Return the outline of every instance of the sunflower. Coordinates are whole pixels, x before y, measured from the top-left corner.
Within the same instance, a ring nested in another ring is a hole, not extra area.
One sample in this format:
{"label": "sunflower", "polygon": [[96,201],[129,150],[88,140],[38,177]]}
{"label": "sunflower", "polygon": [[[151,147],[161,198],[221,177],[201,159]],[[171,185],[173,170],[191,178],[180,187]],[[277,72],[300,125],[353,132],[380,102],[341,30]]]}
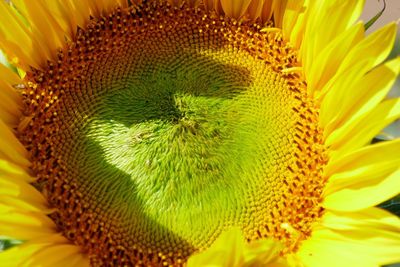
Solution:
{"label": "sunflower", "polygon": [[367,36],[359,19],[365,1],[351,0],[308,1],[237,0],[146,1],[76,0],[14,0],[9,3],[0,0],[0,45],[13,69],[0,65],[0,235],[20,240],[24,243],[0,253],[1,266],[377,266],[400,261],[400,219],[375,206],[400,193],[400,139],[371,144],[371,140],[385,127],[400,117],[400,99],[386,97],[400,71],[400,57],[384,62],[394,43],[396,27],[394,22]]}

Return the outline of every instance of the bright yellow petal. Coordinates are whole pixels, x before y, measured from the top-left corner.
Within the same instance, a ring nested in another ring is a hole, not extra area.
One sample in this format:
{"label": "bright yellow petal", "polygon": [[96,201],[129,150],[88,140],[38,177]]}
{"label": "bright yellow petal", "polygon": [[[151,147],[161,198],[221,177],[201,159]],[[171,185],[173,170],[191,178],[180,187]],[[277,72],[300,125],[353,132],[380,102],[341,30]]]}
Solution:
{"label": "bright yellow petal", "polygon": [[74,254],[69,257],[63,259],[59,259],[56,265],[49,265],[49,267],[56,266],[72,266],[83,267],[87,267],[91,266],[90,264],[90,260],[87,254],[85,253],[79,252]]}
{"label": "bright yellow petal", "polygon": [[[323,218],[321,228],[314,230],[311,238],[303,242],[297,255],[302,259],[306,266],[380,266],[386,264],[395,263],[400,261],[400,223],[399,218],[377,208],[370,208],[357,213],[327,213]],[[354,255],[362,255],[362,257],[354,257]]]}
{"label": "bright yellow petal", "polygon": [[345,154],[370,143],[373,137],[374,137],[385,127],[400,117],[400,98],[397,98],[384,101],[377,106],[367,114],[353,122],[345,124],[331,133],[327,138],[325,143],[333,151],[331,157],[335,157],[337,153]]}
{"label": "bright yellow petal", "polygon": [[21,108],[22,107],[17,104],[10,98],[6,95],[8,90],[4,88],[10,88],[6,85],[2,85],[3,83],[0,79],[0,108],[1,120],[9,127],[13,127],[17,126],[19,121],[19,117],[22,115],[21,112]]}
{"label": "bright yellow petal", "polygon": [[[367,181],[362,181],[362,179],[356,179],[354,183],[332,193],[326,196],[323,202],[323,207],[330,210],[345,211],[356,211],[376,205],[399,194],[400,192],[400,169],[391,173],[385,169],[393,169],[393,165],[385,166],[388,164],[383,164],[381,165],[377,165],[378,171],[365,179]],[[356,178],[364,178],[362,176]],[[383,172],[383,170],[387,171]]]}
{"label": "bright yellow petal", "polygon": [[324,215],[322,223],[323,226],[334,230],[342,230],[346,231],[351,230],[355,230],[360,227],[377,228],[382,230],[391,231],[395,234],[400,235],[398,232],[400,229],[400,219],[394,215],[382,209],[374,207],[364,209],[357,212],[329,212]]}
{"label": "bright yellow petal", "polygon": [[[29,266],[41,266],[45,267],[62,266],[78,266],[80,267],[89,266],[89,260],[87,256],[85,256],[79,247],[75,245],[65,244],[58,245],[53,245],[45,247],[36,253],[29,259],[27,259],[26,264]],[[84,265],[76,265],[77,261],[82,263],[82,258],[86,258],[86,261],[83,261]]]}
{"label": "bright yellow petal", "polygon": [[308,79],[311,67],[314,63],[317,56],[338,34],[345,31],[354,23],[361,13],[365,2],[361,0],[327,0],[325,1],[310,1],[311,6],[307,12],[309,13],[307,19],[305,33],[302,43],[301,50],[303,65],[307,77]]}
{"label": "bright yellow petal", "polygon": [[[352,78],[355,81],[347,86],[354,87],[355,82],[362,78],[364,74],[383,61],[388,55],[393,45],[396,33],[396,28],[394,23],[387,25],[376,32],[368,36],[358,43],[347,53],[345,58],[341,60],[339,68],[336,70],[337,66],[333,66],[333,70],[335,74],[322,88],[316,87],[322,92],[318,92],[318,97],[323,97],[328,93],[330,93],[332,99],[326,100],[333,103],[335,98],[338,104],[341,104],[340,99],[342,98],[329,91],[335,91],[334,88],[340,91],[349,88],[339,87],[338,83],[343,83],[344,79]],[[364,62],[364,66],[356,73],[349,74],[355,67],[360,65],[360,62]],[[312,93],[314,88],[309,86],[308,91]],[[324,126],[328,123],[325,117]],[[349,95],[352,91],[347,90]],[[313,79],[313,77],[306,76],[308,78]],[[311,65],[315,65],[313,61]]]}
{"label": "bright yellow petal", "polygon": [[243,259],[242,253],[244,246],[243,237],[239,229],[235,229],[221,234],[220,236],[207,250],[201,253],[191,256],[188,261],[188,267],[209,266],[221,267],[226,266],[238,266],[242,263]]}
{"label": "bright yellow petal", "polygon": [[57,25],[55,29],[59,28],[62,29],[63,34],[70,40],[72,39],[76,31],[78,25],[83,26],[86,19],[87,21],[87,17],[83,18],[79,11],[75,10],[71,1],[51,0],[42,0],[43,2],[42,8],[45,8],[47,13],[52,14],[52,18]]}
{"label": "bright yellow petal", "polygon": [[34,178],[27,174],[25,170],[19,166],[11,163],[5,160],[0,160],[0,203],[7,204],[9,207],[22,212],[27,211],[39,211],[42,213],[46,213],[50,212],[47,201],[42,194],[31,185],[28,183],[36,180]]}
{"label": "bright yellow petal", "polygon": [[334,76],[342,61],[354,45],[361,41],[364,36],[364,27],[362,23],[358,23],[347,30],[341,33],[323,50],[318,54],[307,75],[307,82],[308,84],[307,89],[311,95],[311,93],[319,92],[328,81]]}
{"label": "bright yellow petal", "polygon": [[400,138],[398,140],[383,142],[360,149],[352,153],[345,155],[336,154],[337,158],[331,159],[324,171],[326,176],[329,177],[328,182],[324,190],[325,199],[324,203],[324,207],[335,210],[344,210],[353,211],[376,205],[400,192],[399,180],[397,180],[398,172],[400,164],[400,157],[397,155],[400,150]]}
{"label": "bright yellow petal", "polygon": [[266,22],[271,19],[273,10],[273,2],[275,1],[271,1],[265,0],[262,9],[261,14],[261,18],[262,22]]}
{"label": "bright yellow petal", "polygon": [[280,258],[280,252],[283,248],[283,245],[276,241],[271,239],[263,240],[255,241],[249,244],[245,244],[244,257],[244,261],[242,265],[244,267],[272,266],[281,267],[290,266],[289,264]]}
{"label": "bright yellow petal", "polygon": [[[11,85],[18,84],[22,83],[22,80],[17,74],[7,67],[1,64],[0,65],[0,80],[1,80]],[[15,92],[11,93],[15,96],[17,96],[17,93]],[[19,95],[18,98],[20,98]]]}
{"label": "bright yellow petal", "polygon": [[284,13],[283,17],[282,30],[284,37],[290,41],[291,41],[296,38],[293,36],[297,33],[293,33],[295,27],[298,22],[299,18],[305,10],[305,0],[288,0],[287,3]]}
{"label": "bright yellow petal", "polygon": [[275,26],[282,29],[283,19],[288,0],[280,0],[278,1],[273,1],[273,15]]}
{"label": "bright yellow petal", "polygon": [[[76,20],[77,21],[73,21],[82,28],[86,26],[88,22],[87,18],[91,15],[90,10],[90,8],[87,1],[76,0],[72,0],[71,3],[70,11],[72,11]],[[63,4],[64,1],[58,0],[62,2],[59,4]]]}
{"label": "bright yellow petal", "polygon": [[263,15],[261,15],[264,10],[263,11],[264,3],[267,2],[272,2],[270,1],[264,1],[256,0],[252,0],[249,5],[247,9],[247,13],[250,19],[253,20],[254,20],[261,17]]}
{"label": "bright yellow petal", "polygon": [[219,14],[223,13],[223,11],[220,0],[203,0],[203,1],[205,8],[207,11],[214,10]]}
{"label": "bright yellow petal", "polygon": [[5,123],[0,119],[0,159],[6,159],[11,161],[11,162],[24,167],[30,166],[30,161],[26,158],[28,157],[28,153],[21,143],[19,141]]}
{"label": "bright yellow petal", "polygon": [[38,68],[45,58],[43,51],[31,32],[18,16],[17,12],[4,1],[0,1],[0,14],[2,14],[2,23],[0,23],[0,48],[3,49],[13,62],[13,63],[17,64],[27,70],[29,65]]}
{"label": "bright yellow petal", "polygon": [[220,0],[222,7],[224,11],[227,16],[232,17],[237,19],[244,15],[244,14],[249,6],[251,0]]}
{"label": "bright yellow petal", "polygon": [[[39,252],[43,249],[49,246],[56,244],[63,244],[68,243],[66,239],[60,235],[56,235],[46,235],[41,238],[27,242],[18,246],[16,246],[0,253],[0,260],[1,266],[10,267],[31,267],[33,266],[28,262],[31,261],[35,254]],[[41,265],[35,265],[38,266],[43,266]],[[80,266],[79,264],[75,266]]]}
{"label": "bright yellow petal", "polygon": [[25,265],[25,261],[31,258],[33,254],[39,250],[44,246],[42,245],[29,245],[21,244],[23,245],[16,246],[12,248],[5,251],[0,252],[0,261],[2,265],[2,266],[9,267],[31,267],[26,264]]}
{"label": "bright yellow petal", "polygon": [[272,240],[266,240],[255,242],[250,244],[246,244],[243,236],[240,230],[235,228],[221,234],[219,238],[205,251],[190,257],[188,261],[188,267],[198,267],[202,266],[207,267],[224,267],[247,266],[269,266],[278,259],[279,251],[282,249],[281,244]]}
{"label": "bright yellow petal", "polygon": [[382,142],[359,149],[350,153],[345,154],[337,153],[331,158],[324,170],[324,175],[329,176],[334,175],[338,173],[350,171],[365,166],[373,165],[375,163],[390,162],[394,160],[399,160],[398,153],[400,145],[400,140],[387,141]]}
{"label": "bright yellow petal", "polygon": [[51,57],[56,54],[57,49],[63,45],[65,41],[65,33],[57,22],[53,17],[53,14],[49,13],[46,8],[43,1],[16,0],[12,2],[19,8],[22,8],[27,10],[26,18],[29,22],[31,26],[34,35],[41,45],[40,49],[45,49],[47,58],[45,59],[55,59]]}
{"label": "bright yellow petal", "polygon": [[8,195],[1,195],[0,200],[0,205],[5,205],[3,206],[8,208],[3,210],[5,210],[9,211],[13,209],[18,210],[30,212],[51,213],[53,210],[48,207],[47,203],[40,203],[29,201],[28,202],[25,198],[15,197]]}
{"label": "bright yellow petal", "polygon": [[301,247],[296,254],[297,258],[303,263],[303,267],[343,267],[352,267],[356,266],[371,267],[380,267],[380,266],[372,262],[371,258],[367,255],[363,254],[356,254],[361,256],[355,256],[354,252],[350,250],[351,248],[346,242],[330,241],[331,235],[331,231],[322,231],[314,232],[312,237],[302,243]]}
{"label": "bright yellow petal", "polygon": [[396,34],[397,28],[396,23],[390,23],[373,33],[369,35],[363,40],[356,45],[348,54],[346,58],[343,61],[337,73],[345,72],[352,68],[354,64],[355,64],[361,60],[368,58],[373,59],[368,67],[370,69],[371,69],[384,61],[389,54],[393,46]]}
{"label": "bright yellow petal", "polygon": [[337,99],[336,102],[338,111],[333,113],[326,110],[322,113],[326,114],[325,133],[327,135],[344,124],[350,125],[370,112],[384,99],[392,87],[400,71],[400,56],[376,68],[368,73],[361,79],[354,82],[344,90],[343,97],[340,97],[340,93],[336,92],[339,90],[333,90],[329,92],[324,100],[327,98]]}
{"label": "bright yellow petal", "polygon": [[87,0],[87,1],[91,7],[92,11],[92,14],[96,16],[106,15],[108,11],[112,10],[114,8],[118,5],[118,1],[112,0]]}
{"label": "bright yellow petal", "polygon": [[19,119],[21,117],[22,103],[22,98],[12,86],[16,87],[21,86],[22,82],[18,75],[5,66],[0,64],[0,112],[1,120],[10,127],[14,127],[18,125]]}
{"label": "bright yellow petal", "polygon": [[51,219],[44,214],[36,212],[11,211],[4,213],[0,213],[0,235],[6,236],[22,240],[29,240],[35,238],[41,237],[49,234],[53,234],[58,232],[54,223]]}
{"label": "bright yellow petal", "polygon": [[43,195],[31,185],[27,183],[16,180],[16,179],[12,180],[13,176],[9,177],[0,176],[0,196],[4,196],[13,197],[23,200],[39,207],[47,207],[47,202]]}
{"label": "bright yellow petal", "polygon": [[26,173],[26,170],[20,166],[12,163],[6,160],[1,160],[0,158],[0,179],[2,178],[6,178],[10,179],[28,183],[35,181],[36,179]]}
{"label": "bright yellow petal", "polygon": [[[323,99],[320,110],[320,125],[325,129],[336,117],[338,112],[331,112],[334,110],[340,110],[343,106],[345,102],[342,100],[348,96],[348,88],[352,88],[364,75],[364,73],[368,71],[368,63],[372,60],[367,58],[356,63],[349,71],[337,76],[329,81],[325,86],[327,94]],[[325,136],[329,135],[330,131],[324,131]]]}

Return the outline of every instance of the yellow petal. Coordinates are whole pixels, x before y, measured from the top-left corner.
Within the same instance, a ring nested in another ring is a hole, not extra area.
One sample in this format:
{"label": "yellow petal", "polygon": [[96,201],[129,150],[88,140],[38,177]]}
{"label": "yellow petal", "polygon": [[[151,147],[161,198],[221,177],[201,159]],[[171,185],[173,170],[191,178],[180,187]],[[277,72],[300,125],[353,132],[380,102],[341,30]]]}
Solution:
{"label": "yellow petal", "polygon": [[[322,227],[318,230],[314,230],[311,239],[304,241],[298,254],[308,266],[380,266],[386,264],[395,263],[400,261],[400,223],[398,218],[376,208],[370,208],[357,213],[327,213],[323,218]],[[354,257],[354,255],[362,255],[362,257]],[[319,265],[315,265],[319,261]]]}
{"label": "yellow petal", "polygon": [[330,241],[331,235],[332,237],[331,231],[325,230],[326,231],[321,230],[317,232],[314,232],[311,238],[303,242],[299,250],[296,254],[297,258],[303,263],[303,267],[343,267],[352,267],[356,266],[371,267],[378,267],[380,266],[373,262],[369,256],[363,253],[358,255],[362,255],[362,257],[354,257],[354,252],[350,250],[352,248],[347,243],[338,241]]}
{"label": "yellow petal", "polygon": [[[41,266],[45,267],[62,266],[77,266],[81,267],[85,266],[89,266],[89,261],[88,257],[83,255],[83,253],[79,247],[75,245],[63,244],[52,245],[44,247],[37,252],[30,258],[25,261],[28,266]],[[77,261],[78,262],[82,263],[82,258],[86,258],[86,261],[83,261],[84,265],[76,265]]]}
{"label": "yellow petal", "polygon": [[[106,15],[108,11],[110,11],[117,6],[117,1],[113,0],[87,0],[91,8],[92,12],[93,15],[98,16],[102,15]],[[174,0],[178,2],[181,0]]]}
{"label": "yellow petal", "polygon": [[[83,267],[87,267],[91,266],[90,264],[90,260],[88,255],[84,253],[80,252],[74,254],[69,257],[62,259],[61,259],[57,262],[56,266],[72,266]],[[56,265],[49,265],[49,267],[54,266]]]}
{"label": "yellow petal", "polygon": [[[304,267],[318,267],[322,266],[327,267],[335,267],[339,266],[348,267],[360,266],[367,267],[380,267],[376,264],[374,264],[368,256],[358,257],[354,257],[353,252],[350,252],[348,246],[343,246],[341,243],[329,242],[325,240],[329,238],[329,232],[321,237],[322,233],[318,235],[316,234],[310,239],[304,242],[303,243],[300,249],[297,253],[297,257],[302,261]],[[341,247],[337,246],[341,245]]]}
{"label": "yellow petal", "polygon": [[45,215],[41,213],[35,212],[24,212],[15,210],[3,213],[0,213],[0,235],[6,236],[22,240],[28,240],[40,237],[57,232],[56,227],[51,219]]}
{"label": "yellow petal", "polygon": [[263,240],[255,241],[249,244],[245,244],[244,255],[244,261],[242,265],[244,267],[273,266],[279,267],[290,266],[290,264],[282,260],[279,253],[283,250],[283,245],[276,241],[271,239]]}
{"label": "yellow petal", "polygon": [[382,142],[374,145],[368,146],[346,155],[342,155],[338,153],[330,160],[324,171],[325,175],[329,177],[324,193],[327,196],[324,202],[324,206],[330,209],[337,210],[358,210],[367,207],[373,206],[395,195],[400,192],[399,182],[396,177],[400,164],[400,159],[397,152],[400,151],[400,139],[392,141]]}
{"label": "yellow petal", "polygon": [[287,38],[285,39],[291,40],[291,35],[300,15],[305,11],[305,1],[303,0],[288,0],[287,3],[284,13],[283,17],[282,28],[283,35]]}
{"label": "yellow petal", "polygon": [[272,240],[265,240],[248,244],[246,244],[243,236],[240,230],[235,228],[221,234],[219,238],[205,251],[190,257],[188,261],[188,267],[206,266],[211,267],[217,267],[254,266],[269,266],[266,264],[271,264],[277,260],[279,253],[282,248],[281,244]]}
{"label": "yellow petal", "polygon": [[273,15],[275,26],[279,28],[282,28],[283,20],[288,0],[280,0],[278,1],[274,1],[273,4]]}
{"label": "yellow petal", "polygon": [[14,180],[19,180],[17,181],[29,183],[35,181],[36,179],[31,176],[27,174],[26,169],[18,165],[12,163],[6,160],[1,160],[0,158],[0,179],[2,178],[6,178]]}
{"label": "yellow petal", "polygon": [[[86,3],[83,5],[87,5],[90,11],[90,15],[94,16],[95,17],[100,17],[102,12],[101,8],[96,4],[96,1],[92,0],[88,0],[84,1],[80,1]],[[100,1],[101,3],[101,0]]]}
{"label": "yellow petal", "polygon": [[[1,80],[10,85],[13,85],[22,83],[22,80],[17,74],[7,67],[1,64],[0,65],[0,80]],[[10,93],[12,95],[16,98],[20,98],[17,94],[17,93],[13,91],[14,92]]]}
{"label": "yellow petal", "polygon": [[11,179],[14,177],[4,177],[2,174],[0,177],[0,196],[8,196],[18,198],[25,201],[30,203],[35,204],[41,207],[45,207],[47,202],[43,195],[31,185],[25,182],[15,179]]}
{"label": "yellow petal", "polygon": [[262,9],[261,14],[261,18],[262,22],[266,22],[271,19],[273,10],[273,3],[274,1],[265,0]]}
{"label": "yellow petal", "polygon": [[227,16],[232,17],[237,19],[244,15],[244,14],[249,6],[251,0],[220,0],[223,10]]}
{"label": "yellow petal", "polygon": [[31,32],[18,16],[17,12],[4,1],[0,1],[0,14],[2,14],[2,22],[0,25],[0,47],[9,57],[17,59],[15,63],[27,70],[29,65],[38,68],[43,61],[45,55]]}
{"label": "yellow petal", "polygon": [[400,117],[400,98],[387,100],[381,103],[367,114],[351,123],[347,123],[334,131],[328,136],[325,143],[333,152],[331,157],[335,157],[335,154],[340,153],[344,154],[370,143],[373,137],[377,135],[382,129]]}
{"label": "yellow petal", "polygon": [[75,34],[76,33],[77,25],[84,26],[84,21],[88,19],[87,17],[83,18],[79,11],[75,10],[71,1],[49,0],[42,0],[44,4],[43,3],[42,7],[47,9],[46,13],[52,14],[52,18],[55,22],[61,29],[67,39],[71,41]]}
{"label": "yellow petal", "polygon": [[347,154],[339,153],[334,154],[330,159],[327,165],[324,170],[325,176],[330,176],[341,172],[345,172],[349,171],[365,166],[373,165],[375,163],[386,162],[390,162],[394,160],[399,160],[398,153],[400,146],[400,140],[395,140],[382,142],[372,145],[367,146]]}
{"label": "yellow petal", "polygon": [[[399,194],[400,192],[400,169],[391,173],[384,172],[380,174],[378,172],[375,177],[367,177],[366,181],[362,181],[361,179],[357,179],[353,184],[349,185],[342,189],[332,193],[326,196],[323,203],[324,208],[331,210],[344,211],[355,211],[374,206]],[[384,169],[389,169],[394,167],[389,167],[385,166]]]}
{"label": "yellow petal", "polygon": [[393,46],[396,34],[397,27],[395,23],[390,23],[383,27],[377,31],[369,35],[363,40],[360,42],[351,50],[343,61],[337,73],[345,72],[352,68],[354,64],[355,64],[361,60],[368,58],[373,59],[368,66],[369,69],[371,69],[379,64],[384,61],[389,54]]}
{"label": "yellow petal", "polygon": [[342,97],[334,90],[328,93],[326,97],[337,98],[341,103],[340,107],[337,112],[330,116],[328,125],[325,128],[325,134],[327,135],[345,123],[349,125],[370,112],[384,99],[392,87],[400,71],[400,56],[376,68],[365,75],[362,79],[358,80],[356,79],[351,85],[347,86]]}
{"label": "yellow petal", "polygon": [[11,267],[30,267],[24,262],[27,260],[31,258],[33,254],[39,250],[43,245],[27,245],[23,244],[9,249],[0,253],[0,261],[2,265],[2,266]]}
{"label": "yellow petal", "polygon": [[[15,127],[18,123],[18,118],[16,117],[11,113],[4,108],[0,102],[0,111],[2,118],[1,118],[5,124],[9,127]],[[1,98],[1,94],[0,92],[0,96]]]}
{"label": "yellow petal", "polygon": [[28,157],[28,153],[21,143],[19,141],[5,123],[0,119],[0,159],[8,159],[13,163],[25,167],[30,166],[30,161],[26,158]]}
{"label": "yellow petal", "polygon": [[1,119],[9,126],[15,127],[18,123],[18,120],[21,115],[22,99],[21,97],[11,85],[16,85],[21,83],[21,81],[17,75],[12,71],[0,63],[0,109]]}
{"label": "yellow petal", "polygon": [[364,74],[368,69],[368,64],[371,60],[367,58],[358,62],[347,72],[337,75],[326,84],[324,88],[325,92],[321,92],[323,93],[327,92],[321,104],[320,113],[320,124],[324,129],[324,135],[327,136],[331,133],[325,128],[334,121],[337,117],[338,112],[341,108],[345,108],[343,99],[349,97],[348,89],[354,86],[364,75]]}
{"label": "yellow petal", "polygon": [[239,229],[235,229],[221,234],[220,236],[207,250],[201,253],[193,255],[189,258],[187,266],[190,267],[207,266],[211,267],[212,266],[219,267],[238,266],[243,262],[243,257],[242,253],[244,245],[243,237]]}
{"label": "yellow petal", "polygon": [[38,212],[43,213],[50,214],[53,210],[49,208],[46,202],[44,203],[40,203],[29,201],[23,198],[14,197],[9,195],[1,195],[0,200],[0,205],[2,205],[2,210],[4,210],[8,212],[14,209],[15,210],[25,211],[30,212]]}
{"label": "yellow petal", "polygon": [[215,10],[217,14],[222,14],[223,12],[222,5],[221,7],[221,2],[218,0],[203,0],[204,5],[206,10],[208,11]]}
{"label": "yellow petal", "polygon": [[29,22],[32,29],[33,34],[36,39],[42,45],[36,49],[41,49],[45,51],[46,55],[46,59],[54,59],[54,56],[57,49],[63,45],[65,41],[65,33],[51,13],[49,13],[43,1],[16,0],[12,2],[18,8],[26,10],[26,18]]}
{"label": "yellow petal", "polygon": [[356,0],[327,0],[325,1],[310,1],[312,4],[307,12],[309,13],[306,27],[301,49],[303,64],[307,78],[311,68],[315,61],[316,56],[339,34],[347,30],[356,20],[361,14],[364,3],[364,1]]}
{"label": "yellow petal", "polygon": [[117,0],[117,1],[121,7],[125,8],[128,7],[128,0]]}
{"label": "yellow petal", "polygon": [[272,2],[270,1],[264,1],[256,0],[252,0],[249,5],[247,9],[247,13],[249,17],[251,20],[255,20],[258,18],[260,18],[263,11],[264,3],[267,2]]}
{"label": "yellow petal", "polygon": [[[33,257],[37,253],[44,248],[55,244],[59,244],[66,243],[66,239],[60,235],[56,235],[47,235],[41,238],[27,242],[9,249],[0,253],[0,260],[1,266],[10,267],[33,267],[29,262]],[[41,266],[40,264],[35,266]],[[79,264],[75,266],[80,266]]]}
{"label": "yellow petal", "polygon": [[309,73],[307,73],[307,82],[308,84],[307,89],[310,94],[320,91],[327,82],[334,76],[342,61],[346,56],[352,47],[360,41],[361,41],[364,35],[364,27],[362,23],[358,23],[347,30],[341,33],[324,49],[317,55],[315,60],[310,69]]}
{"label": "yellow petal", "polygon": [[375,228],[379,226],[379,229],[389,231],[391,231],[395,233],[400,230],[400,219],[394,215],[382,209],[375,207],[364,209],[357,212],[329,212],[324,215],[322,223],[323,226],[334,230],[340,230],[349,231],[356,230],[361,227]]}
{"label": "yellow petal", "polygon": [[[87,25],[88,19],[91,14],[90,7],[88,3],[88,1],[74,0],[72,0],[70,9],[73,13],[76,19],[76,24],[83,28],[84,27]],[[65,2],[60,0],[62,5]]]}

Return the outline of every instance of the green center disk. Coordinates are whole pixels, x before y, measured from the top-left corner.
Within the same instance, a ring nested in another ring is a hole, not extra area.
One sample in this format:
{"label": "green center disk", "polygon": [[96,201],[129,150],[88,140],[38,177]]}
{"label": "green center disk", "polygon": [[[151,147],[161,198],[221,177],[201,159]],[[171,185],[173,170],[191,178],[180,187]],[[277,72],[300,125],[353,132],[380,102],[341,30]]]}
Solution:
{"label": "green center disk", "polygon": [[[265,223],[268,203],[280,197],[279,190],[273,190],[285,177],[273,174],[291,163],[287,156],[294,149],[291,140],[293,99],[284,80],[261,60],[230,46],[215,47],[206,43],[201,48],[168,38],[161,43],[148,35],[142,43],[136,43],[129,53],[116,51],[108,54],[98,60],[78,86],[87,90],[86,94],[74,100],[76,108],[68,113],[70,123],[76,127],[71,147],[63,157],[70,167],[69,171],[78,182],[80,190],[92,209],[109,221],[135,244],[143,248],[168,251],[175,250],[190,251],[208,247],[221,231],[231,226],[239,226],[251,237]],[[190,35],[180,37],[183,41]]]}

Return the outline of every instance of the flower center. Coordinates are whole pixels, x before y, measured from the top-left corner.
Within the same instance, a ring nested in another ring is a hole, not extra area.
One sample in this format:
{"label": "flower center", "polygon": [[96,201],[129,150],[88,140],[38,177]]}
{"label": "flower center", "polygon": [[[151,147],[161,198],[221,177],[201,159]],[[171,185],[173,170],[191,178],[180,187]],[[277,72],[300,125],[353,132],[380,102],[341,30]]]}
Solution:
{"label": "flower center", "polygon": [[307,95],[305,82],[289,69],[299,65],[295,53],[276,31],[262,32],[257,24],[242,23],[207,12],[201,8],[196,9],[185,6],[175,8],[162,3],[126,9],[117,9],[107,16],[91,20],[86,28],[78,31],[76,38],[58,53],[57,58],[43,70],[33,70],[27,74],[24,95],[29,124],[20,128],[20,139],[32,155],[32,168],[38,178],[36,185],[56,210],[51,216],[65,236],[89,252],[93,265],[114,264],[118,266],[131,263],[148,266],[161,264],[180,265],[193,253],[208,248],[221,232],[233,226],[240,227],[248,241],[270,237],[280,240],[286,244],[288,252],[296,250],[298,242],[310,236],[312,223],[322,215],[321,194],[325,182],[321,173],[326,162],[321,131],[318,127],[318,108]]}

